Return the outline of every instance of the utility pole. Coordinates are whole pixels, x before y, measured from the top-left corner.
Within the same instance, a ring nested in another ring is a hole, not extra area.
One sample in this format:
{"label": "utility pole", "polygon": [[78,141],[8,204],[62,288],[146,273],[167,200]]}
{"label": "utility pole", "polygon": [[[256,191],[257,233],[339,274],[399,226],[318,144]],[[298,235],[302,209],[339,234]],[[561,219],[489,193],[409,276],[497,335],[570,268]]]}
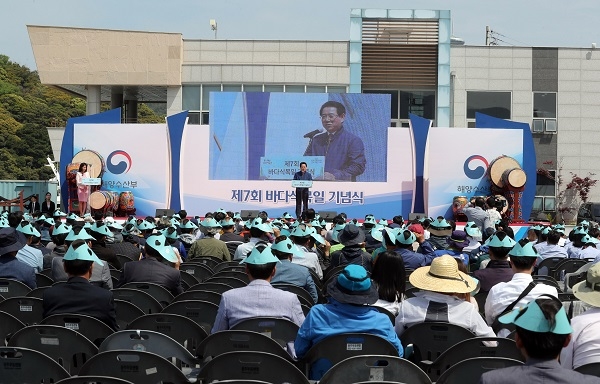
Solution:
{"label": "utility pole", "polygon": [[485,44],[487,46],[491,45],[490,44],[490,35],[491,31],[489,26],[486,26]]}

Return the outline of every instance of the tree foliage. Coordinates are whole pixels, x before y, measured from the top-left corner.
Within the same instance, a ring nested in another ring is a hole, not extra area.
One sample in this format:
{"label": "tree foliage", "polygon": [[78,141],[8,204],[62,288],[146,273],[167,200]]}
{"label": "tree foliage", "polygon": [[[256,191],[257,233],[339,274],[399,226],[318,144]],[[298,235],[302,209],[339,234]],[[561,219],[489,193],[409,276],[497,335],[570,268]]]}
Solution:
{"label": "tree foliage", "polygon": [[[86,111],[86,101],[58,89],[41,84],[37,71],[32,71],[26,67],[10,61],[9,57],[5,55],[0,55],[0,179],[46,180],[53,177],[52,171],[46,165],[46,157],[52,157],[52,151],[49,137],[47,131],[47,127],[65,127],[68,118],[85,115]],[[157,114],[145,104],[138,104],[139,123],[164,123],[164,117]]]}

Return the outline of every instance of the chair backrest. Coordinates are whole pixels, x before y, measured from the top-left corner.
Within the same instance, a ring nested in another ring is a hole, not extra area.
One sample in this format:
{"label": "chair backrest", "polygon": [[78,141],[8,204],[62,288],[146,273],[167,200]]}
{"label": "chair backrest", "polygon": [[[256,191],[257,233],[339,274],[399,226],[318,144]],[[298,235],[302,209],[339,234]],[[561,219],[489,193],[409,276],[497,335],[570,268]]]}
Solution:
{"label": "chair backrest", "polygon": [[563,292],[562,288],[559,284],[553,277],[549,276],[543,276],[535,275],[533,281],[537,284],[543,284],[548,285],[554,287],[557,291],[558,292]]}
{"label": "chair backrest", "polygon": [[121,278],[123,272],[122,270],[118,270],[113,268],[109,268],[109,272],[111,276],[111,277],[115,277],[116,279],[120,279],[120,276]]}
{"label": "chair backrest", "polygon": [[204,281],[209,282],[221,283],[226,284],[231,286],[234,288],[239,288],[247,286],[249,284],[244,281],[237,278],[231,277],[224,277],[214,276]]}
{"label": "chair backrest", "polygon": [[170,337],[175,340],[187,349],[191,353],[195,356],[198,356],[198,349],[201,342],[207,337],[209,332],[192,320],[182,315],[163,313],[153,314],[145,315],[136,319],[128,325],[128,329],[141,329],[159,332]]}
{"label": "chair backrest", "polygon": [[202,290],[195,290],[191,291],[187,291],[182,293],[174,298],[172,302],[180,301],[185,300],[200,300],[210,302],[219,305],[221,298],[221,294],[215,292]]}
{"label": "chair backrest", "polygon": [[113,350],[141,350],[154,353],[167,359],[175,358],[181,362],[190,366],[195,366],[199,361],[186,348],[170,337],[159,332],[147,330],[141,330],[124,330],[116,332],[108,336],[102,343],[99,348],[99,352],[103,352]]}
{"label": "chair backrest", "polygon": [[564,279],[565,291],[572,289],[574,285],[578,283],[586,280],[587,276],[587,270],[579,273],[569,273],[565,274],[565,281]]}
{"label": "chair backrest", "polygon": [[222,283],[210,282],[203,282],[195,285],[189,288],[188,291],[201,290],[210,291],[215,292],[221,294],[231,289],[233,289],[233,287],[227,284]]}
{"label": "chair backrest", "polygon": [[347,266],[345,265],[338,265],[338,266],[331,268],[330,268],[326,271],[324,276],[322,280],[326,282],[329,281],[331,277],[336,276]]}
{"label": "chair backrest", "polygon": [[47,287],[51,286],[54,282],[54,280],[50,277],[44,274],[40,273],[36,273],[36,283],[37,287]]}
{"label": "chair backrest", "polygon": [[32,290],[28,293],[27,293],[26,297],[40,298],[41,299],[43,298],[43,294],[46,289],[51,288],[47,286],[45,287],[39,287]]}
{"label": "chair backrest", "polygon": [[199,282],[204,281],[212,276],[213,272],[210,267],[204,264],[192,262],[185,262],[180,265],[180,271],[183,271],[191,275]]}
{"label": "chair backrest", "polygon": [[115,309],[117,324],[119,327],[119,329],[123,329],[127,328],[128,324],[137,318],[146,314],[142,310],[134,304],[130,302],[118,299],[114,300],[115,305]]}
{"label": "chair backrest", "polygon": [[238,246],[244,243],[242,242],[244,241],[238,241],[233,240],[229,241],[225,241],[225,243],[227,247],[231,257],[233,259],[234,256]]}
{"label": "chair backrest", "polygon": [[431,384],[431,381],[425,372],[408,360],[393,356],[377,355],[363,355],[348,358],[338,363],[325,373],[321,380],[319,380],[319,384],[353,384],[360,380],[371,383],[378,380],[382,381],[421,384]]}
{"label": "chair backrest", "polygon": [[308,384],[309,382],[300,370],[290,362],[279,356],[265,352],[247,351],[241,351],[237,352],[229,352],[218,356],[211,360],[201,369],[199,377],[207,383],[217,380],[240,379],[252,379],[263,380],[270,383],[283,383]]}
{"label": "chair backrest", "polygon": [[103,376],[92,376],[86,375],[88,376],[74,376],[59,381],[55,384],[134,384],[130,381],[113,377]]}
{"label": "chair backrest", "polygon": [[388,340],[376,335],[365,333],[344,333],[330,336],[313,345],[301,360],[301,364],[307,377],[312,380],[320,380],[324,373],[336,364],[348,358],[356,356],[373,354],[393,356],[398,356],[398,350]]}
{"label": "chair backrest", "polygon": [[233,330],[245,330],[257,332],[265,335],[277,341],[282,347],[286,347],[288,342],[295,341],[299,327],[298,325],[291,321],[283,318],[267,317],[253,317],[241,321],[229,328]]}
{"label": "chair backrest", "polygon": [[314,304],[313,298],[311,296],[308,291],[301,287],[295,285],[283,283],[272,284],[273,287],[293,293],[297,295],[301,303],[312,307]]}
{"label": "chair backrest", "polygon": [[0,380],[4,383],[47,383],[56,382],[62,379],[69,377],[70,375],[64,368],[51,358],[43,353],[28,348],[6,347],[0,347]]}
{"label": "chair backrest", "polygon": [[215,274],[223,270],[234,270],[245,271],[245,266],[240,264],[238,259],[238,261],[224,261],[220,263],[213,268],[213,270]]}
{"label": "chair backrest", "polygon": [[308,269],[310,274],[318,290],[322,291],[323,287],[323,280],[319,278],[318,274],[313,269],[309,268]]}
{"label": "chair backrest", "polygon": [[578,271],[582,267],[589,263],[584,259],[579,259],[567,258],[557,264],[554,268],[553,277],[558,281],[563,281],[565,273],[572,273]]}
{"label": "chair backrest", "polygon": [[13,315],[3,311],[0,311],[0,346],[6,345],[6,340],[10,338],[15,332],[22,328],[26,326],[23,322]]}
{"label": "chair backrest", "polygon": [[98,348],[93,343],[80,333],[60,326],[50,325],[32,325],[21,329],[12,335],[7,346],[16,347],[29,348],[43,353],[52,358],[64,368],[72,375],[76,375],[83,364],[90,358],[98,352]]}
{"label": "chair backrest", "polygon": [[31,290],[27,285],[17,280],[4,278],[0,278],[0,294],[6,299],[12,297],[22,296],[26,296]]}
{"label": "chair backrest", "polygon": [[402,344],[405,349],[409,344],[413,344],[414,352],[412,360],[419,365],[421,361],[435,361],[443,352],[457,343],[474,337],[474,334],[465,328],[451,323],[433,322],[425,322],[414,324],[404,331],[400,337]]}
{"label": "chair backrest", "polygon": [[118,259],[121,264],[122,268],[126,263],[136,261],[131,258],[125,255],[120,254],[116,254],[117,259]]}
{"label": "chair backrest", "polygon": [[515,341],[507,338],[483,337],[476,337],[459,342],[441,354],[431,365],[424,367],[431,380],[435,382],[440,376],[444,372],[452,366],[460,362],[469,358],[480,357],[502,357],[522,361],[524,359],[516,345]]}
{"label": "chair backrest", "polygon": [[206,360],[228,352],[237,351],[255,351],[266,352],[274,354],[284,358],[287,360],[291,360],[289,353],[283,349],[281,345],[274,340],[265,335],[253,331],[235,330],[227,330],[212,334],[202,341],[198,349],[198,356]]}
{"label": "chair backrest", "polygon": [[544,275],[553,276],[554,269],[559,263],[565,259],[565,257],[559,257],[553,256],[555,257],[549,257],[544,259],[536,266],[535,270],[535,274],[540,275]]}
{"label": "chair backrest", "polygon": [[27,325],[39,324],[43,318],[43,300],[38,298],[30,297],[11,297],[0,302],[0,310],[11,314],[22,321]]}
{"label": "chair backrest", "polygon": [[509,358],[499,357],[477,357],[464,360],[452,366],[443,373],[436,382],[436,384],[454,384],[475,383],[479,382],[481,375],[489,371],[523,364],[523,362]]}
{"label": "chair backrest", "polygon": [[200,263],[205,265],[210,268],[214,273],[214,267],[224,261],[221,258],[213,256],[199,256],[185,262],[194,263]]}
{"label": "chair backrest", "polygon": [[209,333],[211,331],[215,321],[218,309],[218,305],[209,302],[198,300],[183,300],[181,301],[174,302],[163,310],[163,313],[172,313],[182,315],[189,318],[197,323]]}
{"label": "chair backrest", "polygon": [[56,325],[65,327],[76,331],[82,334],[95,344],[99,346],[104,339],[114,332],[107,324],[91,316],[80,314],[56,314],[47,317],[42,320],[41,324]]}
{"label": "chair backrest", "polygon": [[212,277],[231,277],[236,278],[243,281],[247,284],[249,283],[249,278],[247,274],[246,273],[234,270],[229,270],[225,269],[227,270],[222,270],[218,272],[214,273]]}
{"label": "chair backrest", "polygon": [[164,358],[156,354],[150,352],[129,350],[120,350],[116,351],[107,351],[99,353],[86,362],[80,371],[80,375],[101,375],[119,378],[130,381],[135,384],[143,384],[160,382],[171,383],[189,383],[182,371],[173,364]]}
{"label": "chair backrest", "polygon": [[139,308],[146,313],[158,313],[162,311],[163,307],[158,301],[147,292],[132,288],[121,287],[111,290],[113,294],[114,299],[124,300],[136,305]]}
{"label": "chair backrest", "polygon": [[133,282],[125,284],[120,288],[130,288],[140,290],[147,293],[159,302],[163,308],[171,302],[174,296],[169,290],[162,286],[158,284],[146,282]]}
{"label": "chair backrest", "polygon": [[[197,279],[192,275],[183,270],[180,270],[181,279],[182,285],[183,285],[185,290],[190,287],[199,283],[200,281]],[[185,284],[186,285],[188,286],[186,288]]]}
{"label": "chair backrest", "polygon": [[574,370],[578,372],[586,375],[590,375],[598,377],[600,377],[600,363],[596,362],[598,363],[591,363],[580,366],[574,369]]}

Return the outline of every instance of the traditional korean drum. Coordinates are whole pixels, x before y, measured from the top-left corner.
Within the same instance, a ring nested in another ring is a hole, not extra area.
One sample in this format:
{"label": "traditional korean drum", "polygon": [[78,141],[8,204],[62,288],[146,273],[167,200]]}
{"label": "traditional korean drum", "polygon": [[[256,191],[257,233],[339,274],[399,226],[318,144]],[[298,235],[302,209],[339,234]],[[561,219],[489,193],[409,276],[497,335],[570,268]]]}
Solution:
{"label": "traditional korean drum", "polygon": [[500,188],[504,188],[508,187],[504,182],[503,175],[505,171],[517,168],[520,169],[521,167],[519,163],[514,158],[507,156],[500,156],[494,160],[489,164],[487,173],[492,183],[496,186]]}
{"label": "traditional korean drum", "polygon": [[103,157],[97,152],[89,149],[85,149],[78,152],[73,158],[71,163],[86,163],[88,166],[88,172],[91,178],[95,178],[102,177],[105,167],[105,163]]}
{"label": "traditional korean drum", "polygon": [[133,192],[129,191],[124,191],[120,193],[119,198],[119,210],[127,212],[132,211],[135,209]]}
{"label": "traditional korean drum", "polygon": [[91,209],[108,211],[114,209],[118,203],[119,197],[117,193],[109,191],[96,191],[91,194],[89,200],[90,205]]}
{"label": "traditional korean drum", "polygon": [[503,184],[506,188],[519,189],[524,187],[526,182],[526,175],[523,169],[519,168],[514,168],[508,169],[503,172],[502,179]]}

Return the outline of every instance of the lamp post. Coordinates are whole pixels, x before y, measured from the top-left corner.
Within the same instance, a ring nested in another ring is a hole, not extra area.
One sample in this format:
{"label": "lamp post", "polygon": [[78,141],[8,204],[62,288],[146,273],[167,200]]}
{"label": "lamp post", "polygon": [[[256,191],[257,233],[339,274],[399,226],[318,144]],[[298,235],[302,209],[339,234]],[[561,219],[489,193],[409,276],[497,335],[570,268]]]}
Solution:
{"label": "lamp post", "polygon": [[217,39],[217,23],[215,19],[210,19],[210,24],[211,28],[214,32],[214,38]]}

